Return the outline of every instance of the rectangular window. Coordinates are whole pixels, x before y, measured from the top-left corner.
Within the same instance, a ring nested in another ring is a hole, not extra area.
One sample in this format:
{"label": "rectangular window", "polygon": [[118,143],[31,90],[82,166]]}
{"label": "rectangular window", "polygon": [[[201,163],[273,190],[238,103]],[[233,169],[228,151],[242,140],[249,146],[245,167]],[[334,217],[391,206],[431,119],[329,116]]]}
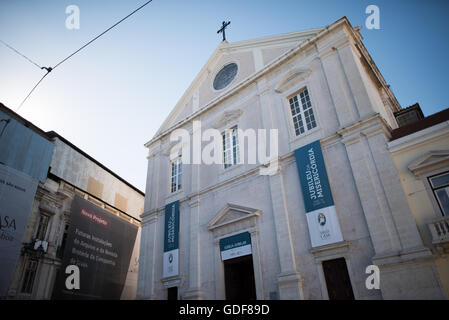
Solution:
{"label": "rectangular window", "polygon": [[175,192],[181,189],[182,183],[182,161],[180,156],[179,158],[178,158],[171,162],[171,192]]}
{"label": "rectangular window", "polygon": [[449,216],[449,172],[447,172],[442,174],[429,178],[432,190],[435,197],[437,201],[441,211],[444,216]]}
{"label": "rectangular window", "polygon": [[32,293],[33,285],[37,269],[38,264],[38,260],[30,259],[27,264],[26,268],[22,285],[21,292],[24,293],[30,294]]}
{"label": "rectangular window", "polygon": [[237,131],[237,127],[233,128],[225,131],[222,136],[223,140],[223,153],[224,169],[228,168],[240,162],[239,153],[239,147]]}
{"label": "rectangular window", "polygon": [[311,103],[309,95],[307,88],[298,94],[290,98],[289,101],[295,132],[297,136],[306,132],[316,127],[317,126]]}
{"label": "rectangular window", "polygon": [[36,235],[36,239],[43,240],[45,240],[46,235],[50,217],[48,215],[42,214],[41,213],[39,223]]}

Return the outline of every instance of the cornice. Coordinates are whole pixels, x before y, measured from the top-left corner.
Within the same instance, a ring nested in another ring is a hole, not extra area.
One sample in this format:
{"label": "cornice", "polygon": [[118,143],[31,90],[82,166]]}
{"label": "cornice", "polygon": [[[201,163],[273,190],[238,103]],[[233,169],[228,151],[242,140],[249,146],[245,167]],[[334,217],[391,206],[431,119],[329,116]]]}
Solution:
{"label": "cornice", "polygon": [[449,121],[445,121],[436,125],[421,130],[397,139],[392,141],[388,143],[388,148],[390,152],[395,153],[413,148],[419,147],[423,144],[429,143],[431,141],[435,139],[440,139],[440,137],[445,135],[449,135]]}

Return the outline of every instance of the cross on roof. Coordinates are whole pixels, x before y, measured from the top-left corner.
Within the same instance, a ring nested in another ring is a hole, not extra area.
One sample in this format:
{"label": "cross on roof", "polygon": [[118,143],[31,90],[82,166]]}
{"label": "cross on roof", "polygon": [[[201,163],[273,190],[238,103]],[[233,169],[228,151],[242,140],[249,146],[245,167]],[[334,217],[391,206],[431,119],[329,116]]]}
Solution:
{"label": "cross on roof", "polygon": [[219,33],[223,33],[223,41],[226,41],[225,30],[225,28],[232,22],[228,21],[228,22],[223,21],[222,23],[222,27],[217,31],[217,35]]}

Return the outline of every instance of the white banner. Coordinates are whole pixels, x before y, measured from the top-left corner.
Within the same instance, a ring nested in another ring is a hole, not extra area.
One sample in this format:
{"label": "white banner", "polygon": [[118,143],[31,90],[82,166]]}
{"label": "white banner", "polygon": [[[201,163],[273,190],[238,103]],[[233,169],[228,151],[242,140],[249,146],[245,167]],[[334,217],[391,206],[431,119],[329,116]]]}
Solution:
{"label": "white banner", "polygon": [[179,273],[178,267],[179,253],[179,249],[175,249],[167,252],[164,252],[163,257],[163,276],[164,278],[168,277],[177,276]]}
{"label": "white banner", "polygon": [[323,208],[307,213],[306,214],[312,246],[313,247],[325,245],[337,242],[343,241],[343,239],[336,211],[335,206],[328,206],[330,207]]}
{"label": "white banner", "polygon": [[221,251],[221,256],[223,261],[226,260],[236,258],[242,256],[248,255],[252,253],[251,244],[249,244],[247,245],[233,248],[229,250]]}
{"label": "white banner", "polygon": [[24,235],[32,208],[37,187],[38,181],[23,173],[12,168],[0,164],[0,262],[1,269],[0,277],[0,297],[5,297],[18,260],[22,245]]}

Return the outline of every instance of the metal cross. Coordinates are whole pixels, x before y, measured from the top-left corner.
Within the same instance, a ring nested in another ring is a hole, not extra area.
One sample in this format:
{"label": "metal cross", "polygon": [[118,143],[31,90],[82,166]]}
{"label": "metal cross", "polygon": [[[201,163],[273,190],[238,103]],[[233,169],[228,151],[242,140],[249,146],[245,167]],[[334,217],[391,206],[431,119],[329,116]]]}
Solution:
{"label": "metal cross", "polygon": [[228,21],[228,22],[223,21],[222,23],[222,27],[217,31],[217,34],[221,32],[222,34],[223,32],[223,41],[227,40],[226,39],[225,32],[225,28],[232,22]]}

